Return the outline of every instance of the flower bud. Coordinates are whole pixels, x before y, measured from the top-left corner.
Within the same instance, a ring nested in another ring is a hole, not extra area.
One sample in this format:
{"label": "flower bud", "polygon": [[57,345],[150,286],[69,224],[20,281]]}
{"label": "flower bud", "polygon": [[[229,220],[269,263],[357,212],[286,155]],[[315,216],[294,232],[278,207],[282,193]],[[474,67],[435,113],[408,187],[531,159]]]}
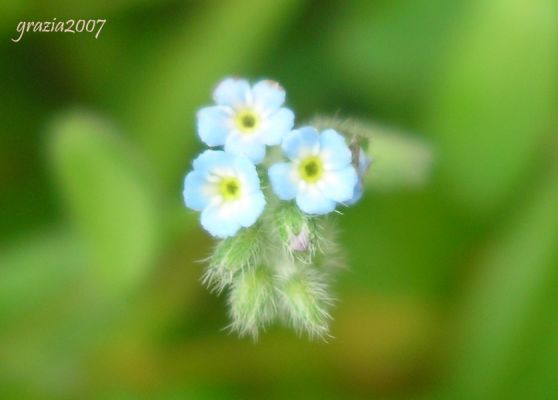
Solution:
{"label": "flower bud", "polygon": [[310,233],[307,224],[304,224],[298,234],[290,233],[289,236],[289,247],[294,251],[305,251],[309,248],[310,244]]}
{"label": "flower bud", "polygon": [[280,274],[278,279],[279,283],[278,287],[280,306],[285,318],[294,329],[299,333],[304,332],[308,334],[310,338],[316,338],[323,339],[329,337],[329,321],[331,318],[327,309],[332,302],[327,285],[323,276],[316,271],[315,269],[305,265],[291,265],[291,268],[280,268],[287,273]]}
{"label": "flower bud", "polygon": [[258,266],[258,267],[245,270],[236,275],[233,280],[229,298],[231,321],[230,328],[235,331],[241,336],[249,335],[257,340],[259,330],[264,328],[272,321],[276,314],[276,295],[274,289],[272,272],[268,267]]}
{"label": "flower bud", "polygon": [[265,250],[265,235],[262,234],[260,225],[256,225],[249,228],[240,230],[237,235],[223,240],[218,243],[209,259],[209,265],[202,279],[203,283],[209,287],[219,292],[232,283],[234,275],[240,271],[244,271],[255,268],[261,261]]}
{"label": "flower bud", "polygon": [[275,231],[285,252],[289,255],[310,262],[316,250],[317,228],[314,218],[305,214],[293,203],[282,203],[275,209],[274,217]]}

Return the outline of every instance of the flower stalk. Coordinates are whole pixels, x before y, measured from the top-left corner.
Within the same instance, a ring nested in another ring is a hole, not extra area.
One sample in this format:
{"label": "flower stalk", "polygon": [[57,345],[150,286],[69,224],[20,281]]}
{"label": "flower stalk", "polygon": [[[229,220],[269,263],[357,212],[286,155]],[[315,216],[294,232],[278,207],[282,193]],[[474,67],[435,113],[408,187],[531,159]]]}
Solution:
{"label": "flower stalk", "polygon": [[[209,289],[220,293],[227,289],[231,330],[254,339],[275,320],[283,321],[299,333],[304,333],[312,339],[327,339],[330,335],[330,308],[333,302],[329,284],[337,267],[344,265],[336,228],[338,209],[358,203],[368,183],[370,166],[373,158],[388,168],[383,174],[389,176],[389,166],[405,180],[413,181],[413,175],[398,162],[397,154],[402,153],[419,166],[418,172],[428,169],[429,153],[418,145],[414,146],[396,136],[371,135],[368,127],[362,124],[324,117],[317,118],[311,125],[295,128],[294,113],[283,105],[287,94],[279,84],[265,79],[252,85],[246,80],[227,78],[218,84],[213,94],[215,105],[202,108],[197,115],[197,128],[200,139],[209,147],[193,161],[193,170],[186,175],[183,195],[186,206],[201,213],[201,226],[218,240],[202,280]],[[377,149],[388,149],[388,154]]]}

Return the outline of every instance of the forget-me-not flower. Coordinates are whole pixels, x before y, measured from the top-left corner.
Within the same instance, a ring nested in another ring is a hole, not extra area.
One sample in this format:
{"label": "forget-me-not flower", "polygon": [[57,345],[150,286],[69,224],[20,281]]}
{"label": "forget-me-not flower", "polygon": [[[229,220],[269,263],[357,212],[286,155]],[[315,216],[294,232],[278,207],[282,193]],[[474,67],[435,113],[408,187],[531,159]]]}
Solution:
{"label": "forget-me-not flower", "polygon": [[249,158],[256,164],[262,161],[266,152],[266,145],[278,145],[294,125],[294,113],[289,109],[282,106],[285,100],[285,91],[278,83],[268,80],[262,80],[252,86],[245,80],[241,79],[227,78],[220,82],[214,91],[213,96],[216,105],[203,108],[197,114],[197,123],[198,133],[202,141],[211,147],[223,145],[225,151],[232,154],[243,155]]}
{"label": "forget-me-not flower", "polygon": [[357,173],[351,162],[352,154],[343,137],[332,129],[327,129],[320,134],[314,127],[305,127],[293,131],[283,140],[282,147],[290,162],[277,163],[270,168],[268,172],[274,193],[282,200],[296,199],[296,203],[303,212],[310,214],[326,214],[334,210],[337,204],[346,202],[353,197],[355,186],[358,180]]}
{"label": "forget-me-not flower", "polygon": [[186,176],[183,194],[187,207],[201,212],[201,225],[213,236],[223,238],[234,236],[241,227],[248,227],[254,224],[264,209],[265,199],[260,187],[260,181],[254,165],[250,160],[245,157],[230,154],[223,151],[206,150],[193,161],[193,170]]}

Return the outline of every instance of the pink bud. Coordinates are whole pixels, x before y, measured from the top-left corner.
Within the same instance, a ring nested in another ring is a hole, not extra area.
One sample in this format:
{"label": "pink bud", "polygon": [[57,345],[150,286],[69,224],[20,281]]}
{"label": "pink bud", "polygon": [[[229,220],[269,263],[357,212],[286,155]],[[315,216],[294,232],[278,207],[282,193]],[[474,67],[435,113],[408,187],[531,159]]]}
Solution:
{"label": "pink bud", "polygon": [[290,234],[290,248],[295,251],[303,251],[307,250],[310,243],[310,233],[308,229],[307,225],[303,225],[302,229],[298,235]]}

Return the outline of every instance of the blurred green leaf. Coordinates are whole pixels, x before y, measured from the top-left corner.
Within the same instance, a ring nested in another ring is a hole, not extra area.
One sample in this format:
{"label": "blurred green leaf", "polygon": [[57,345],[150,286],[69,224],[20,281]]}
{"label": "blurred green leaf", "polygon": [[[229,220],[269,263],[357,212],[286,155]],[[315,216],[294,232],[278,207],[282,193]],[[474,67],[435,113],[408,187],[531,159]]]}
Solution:
{"label": "blurred green leaf", "polygon": [[[479,273],[468,296],[461,332],[463,343],[458,361],[456,386],[458,398],[479,399],[518,398],[556,398],[558,394],[555,376],[551,379],[546,368],[558,365],[558,297],[556,290],[558,283],[558,224],[558,166],[555,162],[558,155],[558,149],[551,154],[551,164],[542,181],[530,200],[504,228],[496,238],[488,243],[489,247],[478,262]],[[532,395],[538,391],[550,391],[538,397]]]}
{"label": "blurred green leaf", "polygon": [[458,203],[466,209],[481,212],[493,210],[524,180],[535,159],[535,151],[550,128],[557,106],[558,64],[558,4],[555,0],[495,0],[471,2],[471,16],[460,30],[447,66],[440,76],[437,92],[430,109],[430,128],[438,137],[444,182]]}
{"label": "blurred green leaf", "polygon": [[74,112],[60,118],[53,124],[50,151],[52,166],[74,221],[87,243],[93,261],[92,274],[98,278],[104,286],[122,289],[136,284],[143,279],[151,266],[156,252],[160,228],[155,194],[139,160],[108,124],[90,115],[80,112]]}
{"label": "blurred green leaf", "polygon": [[35,310],[41,306],[45,298],[63,289],[64,285],[74,281],[84,271],[85,261],[82,250],[77,240],[68,233],[61,230],[60,232],[50,231],[21,240],[4,247],[1,252],[0,261],[2,276],[0,280],[0,320],[4,325],[13,320],[25,318],[31,310]]}
{"label": "blurred green leaf", "polygon": [[332,22],[334,29],[331,35],[331,44],[327,60],[337,68],[336,78],[342,80],[345,89],[358,94],[361,103],[364,99],[373,101],[374,112],[392,116],[403,116],[416,110],[415,104],[425,98],[437,76],[437,61],[445,49],[448,33],[452,31],[455,22],[462,12],[462,1],[428,0],[372,1],[362,0],[348,2],[341,8]]}
{"label": "blurred green leaf", "polygon": [[389,133],[379,129],[373,136],[370,142],[370,147],[367,152],[374,161],[366,178],[365,183],[369,188],[383,190],[410,187],[419,187],[426,184],[431,176],[433,161],[433,153],[430,145],[418,138],[399,133],[394,131]]}

